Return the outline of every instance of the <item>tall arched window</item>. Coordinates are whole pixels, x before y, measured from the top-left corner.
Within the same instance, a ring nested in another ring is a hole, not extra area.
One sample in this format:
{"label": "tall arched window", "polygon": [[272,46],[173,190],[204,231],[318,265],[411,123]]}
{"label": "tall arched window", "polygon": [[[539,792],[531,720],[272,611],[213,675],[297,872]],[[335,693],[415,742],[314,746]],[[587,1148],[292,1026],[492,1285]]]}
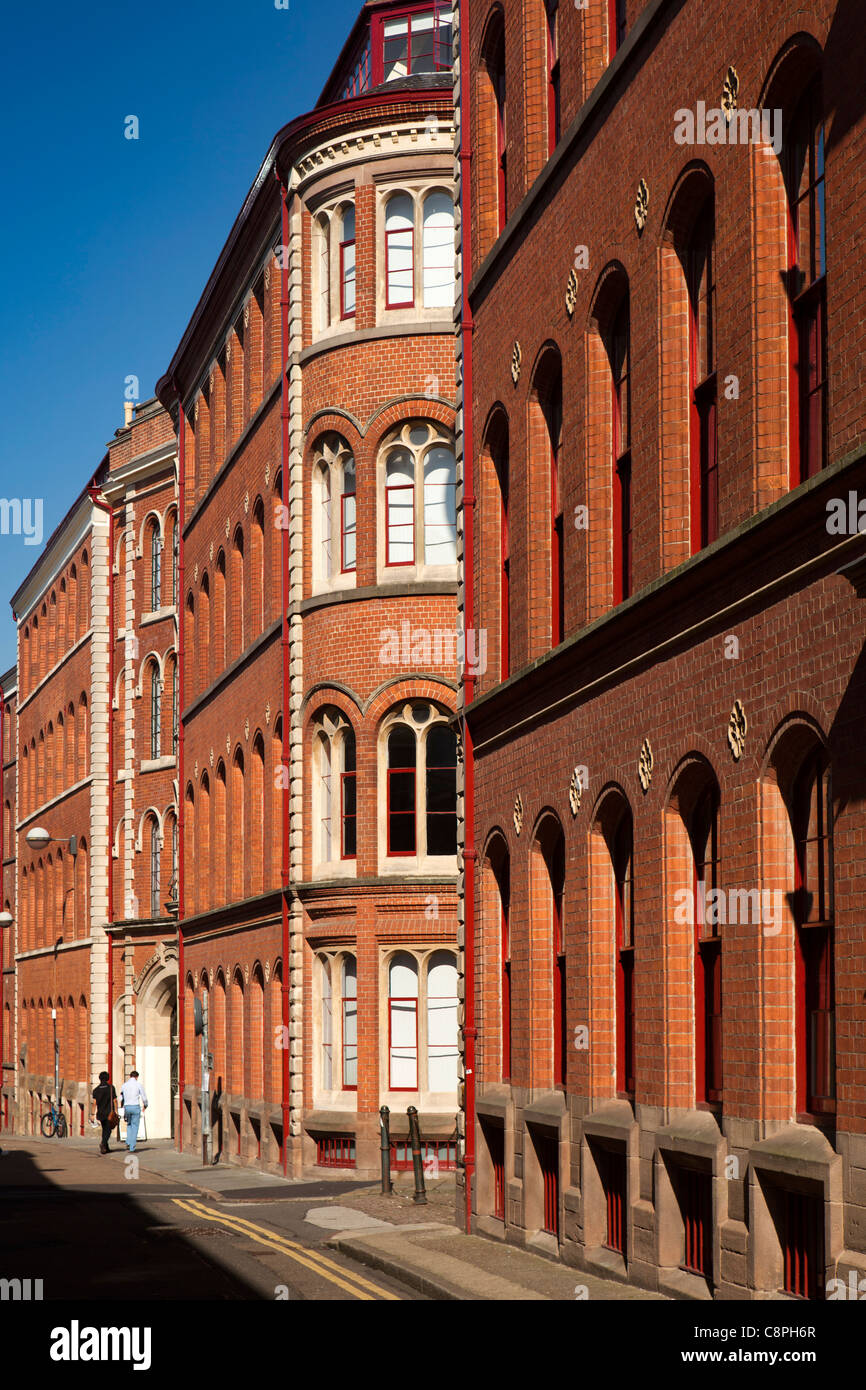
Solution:
{"label": "tall arched window", "polygon": [[817,746],[805,757],[794,784],[792,803],[792,823],[795,852],[794,904],[797,941],[796,962],[796,1033],[798,1110],[813,1115],[834,1114],[836,1106],[835,1062],[835,990],[832,819],[832,801],[829,762],[823,747]]}
{"label": "tall arched window", "polygon": [[245,1048],[244,1029],[245,1025],[244,1012],[244,989],[242,976],[238,968],[233,976],[231,990],[231,1011],[229,1020],[231,1044],[228,1051],[229,1092],[238,1097],[244,1093],[244,1074]]}
{"label": "tall arched window", "polygon": [[455,285],[454,209],[451,194],[438,190],[428,194],[423,203],[423,263],[422,268],[423,302],[424,308],[439,307],[451,309],[454,303]]}
{"label": "tall arched window", "polygon": [[312,482],[313,499],[312,520],[313,584],[320,585],[340,581],[339,576],[354,573],[356,566],[356,485],[355,462],[348,444],[339,434],[327,434],[318,441],[315,449]]}
{"label": "tall arched window", "polygon": [[257,498],[254,506],[251,530],[251,575],[250,588],[252,636],[257,635],[263,631],[265,606],[264,601],[264,505],[261,498]]}
{"label": "tall arched window", "polygon": [[608,6],[608,47],[609,61],[611,61],[622,45],[626,31],[626,0],[607,0]]}
{"label": "tall arched window", "polygon": [[148,680],[150,711],[150,759],[156,759],[160,757],[161,721],[161,682],[159,668],[155,661],[150,663]]}
{"label": "tall arched window", "polygon": [[389,1089],[393,1091],[414,1091],[418,1089],[418,964],[408,952],[398,952],[391,960],[389,971]]}
{"label": "tall arched window", "polygon": [[559,46],[559,0],[544,0],[546,17],[547,73],[548,154],[552,154],[559,141],[561,132],[560,67]]}
{"label": "tall arched window", "polygon": [[788,200],[788,269],[787,278],[790,307],[789,333],[791,482],[793,486],[819,472],[826,463],[826,248],[825,225],[825,149],[821,79],[815,76],[803,94],[791,119],[782,152]]}
{"label": "tall arched window", "polygon": [[[198,621],[196,627],[198,654],[198,671],[199,689],[204,689],[211,683],[212,675],[210,657],[210,631],[211,627],[210,610],[211,601],[209,576],[206,571],[201,578],[198,601]],[[189,658],[194,654],[190,650]]]}
{"label": "tall arched window", "polygon": [[319,466],[319,517],[320,521],[319,562],[320,573],[323,580],[330,580],[333,572],[332,502],[330,469],[326,466]]}
{"label": "tall arched window", "polygon": [[314,782],[313,789],[314,861],[323,864],[354,860],[357,852],[357,806],[355,733],[345,718],[338,709],[325,709],[317,715],[313,744]]}
{"label": "tall arched window", "polygon": [[415,780],[416,758],[416,740],[413,731],[402,723],[391,729],[388,739],[388,794],[387,799],[388,821],[388,855],[414,855],[416,851],[416,789]]}
{"label": "tall arched window", "polygon": [[[392,431],[384,445],[385,472],[385,564],[389,567],[420,565],[452,568],[456,563],[456,464],[452,442],[442,430],[431,422],[417,421],[403,424]],[[423,486],[418,488],[415,481],[423,476]]]}
{"label": "tall arched window", "polygon": [[155,818],[151,817],[149,823],[148,845],[150,885],[150,917],[155,918],[160,916],[161,909],[160,900],[160,842],[159,827]]}
{"label": "tall arched window", "polygon": [[430,957],[427,972],[427,1088],[434,1092],[453,1092],[457,1090],[459,1049],[458,1042],[458,1005],[456,960],[451,952],[438,950]]}
{"label": "tall arched window", "polygon": [[561,644],[565,634],[564,619],[564,527],[561,471],[562,409],[562,367],[558,351],[552,348],[545,353],[538,367],[533,385],[530,413],[531,468],[536,485],[546,493],[549,507],[548,538],[549,570],[545,598],[549,601],[551,647]]}
{"label": "tall arched window", "polygon": [[[239,747],[235,753],[232,765],[232,802],[231,807],[232,829],[238,845],[242,847],[245,843],[244,831],[245,817],[245,780],[243,755]],[[236,901],[244,897],[244,856],[242,852],[231,855],[231,883],[232,897]]]}
{"label": "tall arched window", "polygon": [[176,607],[178,599],[179,551],[179,533],[177,513],[172,510],[168,515],[166,522],[170,537],[171,551],[171,604]]}
{"label": "tall arched window", "polygon": [[331,291],[330,258],[331,254],[330,219],[325,213],[316,219],[316,245],[317,249],[316,260],[317,284],[318,324],[319,331],[324,331],[330,326],[331,312]]}
{"label": "tall arched window", "polygon": [[630,320],[628,291],[626,290],[606,336],[606,345],[611,371],[611,419],[613,511],[613,598],[615,604],[630,596],[632,589],[632,505],[630,431],[631,415],[630,380]]}
{"label": "tall arched window", "polygon": [[720,918],[718,903],[720,851],[719,842],[719,792],[714,781],[704,787],[692,811],[687,825],[693,858],[694,892],[694,959],[696,1099],[701,1102],[721,1102],[723,1093],[722,1064],[722,972]]}
{"label": "tall arched window", "polygon": [[242,528],[238,527],[234,534],[231,556],[231,606],[230,629],[231,635],[230,660],[233,660],[245,650],[245,614],[244,577],[244,541]]}
{"label": "tall arched window", "polygon": [[341,212],[341,236],[339,249],[340,289],[340,313],[342,320],[355,316],[356,298],[356,276],[355,213],[354,205],[349,204]]}
{"label": "tall arched window", "polygon": [[499,587],[500,680],[506,679],[510,671],[510,635],[511,547],[509,521],[510,489],[509,448],[509,433],[507,420],[503,418],[495,431],[491,433],[490,444],[491,457],[498,487],[499,513]]}
{"label": "tall arched window", "polygon": [[484,58],[493,103],[495,179],[496,183],[497,235],[504,229],[507,219],[507,126],[505,45],[504,21],[500,13],[492,22],[486,39]]}
{"label": "tall arched window", "polygon": [[688,245],[686,270],[689,296],[689,363],[691,511],[692,553],[716,540],[719,533],[719,501],[717,423],[717,385],[715,351],[715,222],[714,197],[710,193],[698,214]]}
{"label": "tall arched window", "polygon": [[343,487],[341,503],[341,572],[352,573],[356,570],[356,476],[354,459],[350,457],[343,465]]}
{"label": "tall arched window", "polygon": [[456,793],[456,735],[439,710],[422,702],[407,705],[386,724],[384,735],[385,753],[384,784],[387,838],[384,850],[388,857],[420,856],[449,857],[456,855],[457,841]]}
{"label": "tall arched window", "polygon": [[254,895],[264,892],[264,745],[262,735],[257,733],[254,741],[251,768],[252,779],[251,785],[250,852],[251,860],[250,867],[251,877],[250,892]]}
{"label": "tall arched window", "polygon": [[334,1089],[334,1072],[333,1039],[334,1028],[331,971],[331,961],[324,957],[320,962],[321,1020],[321,1082],[323,1090],[330,1091]]}
{"label": "tall arched window", "polygon": [[627,807],[621,815],[610,845],[614,888],[616,973],[616,1063],[618,1092],[633,1098],[635,1090],[635,1005],[634,972],[633,824],[631,811]]}
{"label": "tall arched window", "polygon": [[412,307],[415,301],[414,278],[414,204],[409,194],[394,194],[387,203],[385,218],[385,255],[386,309]]}
{"label": "tall arched window", "polygon": [[226,662],[226,560],[224,551],[220,550],[218,554],[215,569],[212,640],[210,644],[215,671],[219,672],[224,669]]}
{"label": "tall arched window", "polygon": [[158,526],[155,522],[151,524],[149,538],[150,568],[150,578],[151,584],[150,591],[151,611],[155,613],[161,606],[162,580],[162,540]]}
{"label": "tall arched window", "polygon": [[342,963],[341,1047],[342,1053],[342,1090],[357,1090],[357,968],[355,957],[345,956]]}

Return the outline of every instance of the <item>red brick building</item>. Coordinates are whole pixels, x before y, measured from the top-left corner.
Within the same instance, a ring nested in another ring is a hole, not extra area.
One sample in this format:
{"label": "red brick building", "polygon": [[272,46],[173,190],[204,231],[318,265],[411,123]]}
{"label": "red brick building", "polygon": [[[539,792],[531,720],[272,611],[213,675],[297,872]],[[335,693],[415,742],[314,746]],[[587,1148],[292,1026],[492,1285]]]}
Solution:
{"label": "red brick building", "polygon": [[2,821],[0,825],[0,909],[5,916],[0,930],[0,1012],[2,1016],[2,1033],[0,1037],[0,1129],[9,1129],[14,1121],[16,1018],[15,986],[16,922],[16,842],[15,835],[17,796],[17,728],[16,720],[17,671],[14,667],[0,677],[0,797],[2,801]]}
{"label": "red brick building", "polygon": [[240,1162],[298,1171],[315,1166],[378,1168],[378,1107],[389,1104],[405,1161],[406,1106],[417,1105],[430,1158],[454,1164],[457,1100],[456,841],[456,525],[453,145],[450,4],[366,3],[315,109],[295,119],[275,137],[157,394],[178,421],[181,495],[180,579],[184,614],[180,668],[180,975],[183,985],[180,1072],[184,1144],[200,1142],[203,1062],[193,1023],[194,998],[208,1001],[213,1150]]}
{"label": "red brick building", "polygon": [[472,399],[464,471],[467,566],[464,622],[488,631],[490,666],[468,692],[467,865],[468,1163],[475,1228],[637,1284],[693,1298],[824,1297],[827,1280],[866,1272],[866,1127],[864,885],[864,541],[855,521],[866,478],[863,374],[866,298],[860,243],[865,180],[863,86],[866,34],[854,3],[708,5],[645,0],[608,5],[472,0],[461,8],[459,120],[468,124],[470,223],[463,228],[465,330],[461,385]]}

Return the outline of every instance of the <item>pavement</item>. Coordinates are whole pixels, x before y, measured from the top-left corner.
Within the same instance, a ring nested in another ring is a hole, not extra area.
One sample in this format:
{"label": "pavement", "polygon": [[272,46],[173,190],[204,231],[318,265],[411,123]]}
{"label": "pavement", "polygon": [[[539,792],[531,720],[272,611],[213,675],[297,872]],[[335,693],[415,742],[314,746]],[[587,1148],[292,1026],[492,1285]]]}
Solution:
{"label": "pavement", "polygon": [[[455,1193],[453,1173],[428,1182],[427,1204],[414,1203],[412,1174],[395,1173],[393,1195],[383,1196],[378,1185],[330,1172],[317,1179],[290,1179],[225,1163],[205,1167],[198,1152],[177,1153],[169,1141],[150,1140],[137,1145],[134,1189],[143,1200],[160,1201],[162,1213],[171,1204],[171,1221],[186,1222],[179,1233],[213,1260],[214,1241],[200,1241],[203,1234],[233,1237],[230,1273],[245,1280],[245,1291],[215,1296],[273,1297],[273,1277],[292,1260],[291,1297],[311,1298],[359,1296],[358,1289],[373,1297],[470,1301],[657,1300],[661,1296],[562,1265],[559,1261],[500,1241],[463,1233],[454,1225]],[[25,1186],[37,1187],[34,1197],[44,1198],[50,1185],[44,1175],[57,1174],[54,1184],[106,1195],[130,1186],[130,1156],[121,1146],[100,1157],[93,1135],[62,1140],[3,1135],[0,1139],[0,1190],[20,1187],[19,1164],[10,1160],[28,1153],[34,1176]],[[368,1287],[355,1271],[361,1266],[377,1271],[381,1279]],[[316,1279],[296,1267],[315,1260]]]}

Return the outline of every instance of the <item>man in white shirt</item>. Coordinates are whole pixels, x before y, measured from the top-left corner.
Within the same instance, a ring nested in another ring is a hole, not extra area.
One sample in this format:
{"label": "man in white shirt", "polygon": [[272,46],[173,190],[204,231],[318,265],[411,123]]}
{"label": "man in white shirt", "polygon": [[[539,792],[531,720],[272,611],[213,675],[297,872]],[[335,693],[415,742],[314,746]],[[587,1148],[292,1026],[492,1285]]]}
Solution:
{"label": "man in white shirt", "polygon": [[132,1070],[129,1078],[121,1087],[120,1098],[127,1127],[126,1143],[130,1153],[135,1151],[137,1136],[142,1110],[147,1108],[148,1102],[145,1091],[138,1078],[139,1074],[136,1070]]}

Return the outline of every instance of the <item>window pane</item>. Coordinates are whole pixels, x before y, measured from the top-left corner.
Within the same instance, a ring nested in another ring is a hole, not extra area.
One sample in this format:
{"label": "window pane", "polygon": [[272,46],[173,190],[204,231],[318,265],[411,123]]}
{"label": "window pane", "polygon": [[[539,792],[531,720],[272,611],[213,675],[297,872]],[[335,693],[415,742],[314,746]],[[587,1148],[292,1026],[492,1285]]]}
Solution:
{"label": "window pane", "polygon": [[386,503],[387,549],[386,562],[391,565],[398,564],[412,564],[414,560],[414,462],[406,449],[394,449],[389,455],[386,467]]}
{"label": "window pane", "polygon": [[449,953],[439,951],[432,956],[428,974],[428,1087],[434,1091],[454,1091],[457,1085],[458,1039],[457,1000],[457,971],[453,956]]}
{"label": "window pane", "polygon": [[342,281],[343,313],[347,315],[355,312],[355,245],[353,241],[342,246],[341,250],[342,262]]}
{"label": "window pane", "polygon": [[386,21],[384,28],[384,79],[386,82],[408,75],[408,18]]}
{"label": "window pane", "polygon": [[389,735],[388,742],[388,764],[390,769],[415,768],[415,736],[407,726],[401,724],[394,728]]}
{"label": "window pane", "polygon": [[424,468],[424,530],[425,562],[429,565],[454,565],[457,559],[456,536],[456,464],[452,450],[442,446],[435,446],[427,455]]}
{"label": "window pane", "polygon": [[406,953],[401,953],[392,960],[389,973],[390,1019],[389,1066],[391,1088],[417,1089],[417,1008],[418,982],[417,965],[413,958]]}
{"label": "window pane", "polygon": [[391,198],[387,205],[385,223],[387,266],[387,302],[389,306],[414,303],[413,248],[414,210],[411,198],[404,193]]}
{"label": "window pane", "polygon": [[435,192],[428,196],[424,203],[423,230],[423,301],[425,307],[452,307],[454,302],[454,210],[451,198],[446,192]]}
{"label": "window pane", "polygon": [[322,1089],[329,1090],[333,1088],[332,1031],[332,1014],[330,972],[330,965],[325,961],[321,962],[322,1015]]}
{"label": "window pane", "polygon": [[331,750],[329,741],[322,736],[319,740],[320,798],[320,858],[324,863],[331,860]]}
{"label": "window pane", "polygon": [[355,492],[345,493],[342,500],[342,568],[344,572],[353,572],[356,568],[356,501]]}
{"label": "window pane", "polygon": [[344,963],[343,972],[343,1009],[342,1018],[343,1066],[342,1083],[344,1088],[357,1087],[357,983],[356,962],[349,957]]}

